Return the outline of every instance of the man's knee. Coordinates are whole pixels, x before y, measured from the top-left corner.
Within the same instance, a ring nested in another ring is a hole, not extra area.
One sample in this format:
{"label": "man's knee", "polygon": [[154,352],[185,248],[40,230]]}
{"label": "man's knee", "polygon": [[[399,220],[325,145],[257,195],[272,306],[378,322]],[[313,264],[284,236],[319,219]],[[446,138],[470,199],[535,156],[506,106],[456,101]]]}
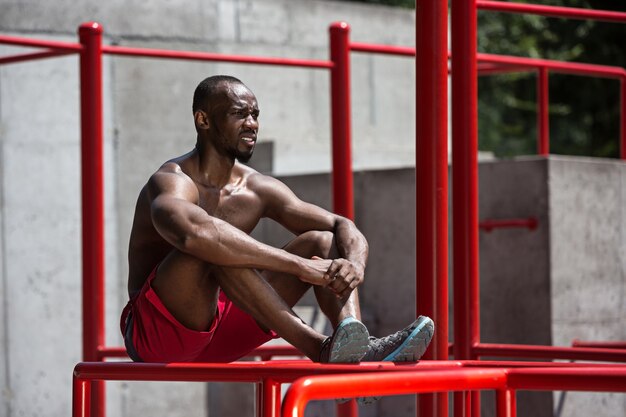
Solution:
{"label": "man's knee", "polygon": [[324,258],[330,257],[335,251],[335,244],[334,233],[327,231],[309,231],[300,235],[292,242],[295,250],[294,253],[298,253],[300,256],[307,257],[318,256]]}

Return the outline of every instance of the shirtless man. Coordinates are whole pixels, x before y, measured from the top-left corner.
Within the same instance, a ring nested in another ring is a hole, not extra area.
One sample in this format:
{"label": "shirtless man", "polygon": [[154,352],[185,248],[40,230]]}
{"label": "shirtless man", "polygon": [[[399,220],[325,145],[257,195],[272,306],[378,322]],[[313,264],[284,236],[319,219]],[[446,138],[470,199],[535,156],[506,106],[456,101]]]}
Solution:
{"label": "shirtless man", "polygon": [[[352,221],[300,200],[281,181],[259,173],[243,164],[252,156],[259,128],[259,108],[254,94],[238,79],[227,76],[213,76],[201,82],[194,93],[193,114],[197,135],[196,147],[188,153],[164,163],[150,178],[139,194],[129,245],[129,302],[122,315],[121,328],[129,355],[133,360],[149,362],[228,362],[241,358],[258,346],[275,337],[282,337],[313,361],[351,363],[363,360],[416,361],[424,353],[433,333],[433,322],[424,316],[400,331],[381,339],[370,337],[365,326],[361,323],[357,287],[363,282],[368,252],[367,242]],[[291,309],[311,286],[318,304],[335,329],[331,337],[318,333],[296,315]],[[263,216],[273,219],[295,234],[295,238],[282,249],[273,248],[248,236]]]}

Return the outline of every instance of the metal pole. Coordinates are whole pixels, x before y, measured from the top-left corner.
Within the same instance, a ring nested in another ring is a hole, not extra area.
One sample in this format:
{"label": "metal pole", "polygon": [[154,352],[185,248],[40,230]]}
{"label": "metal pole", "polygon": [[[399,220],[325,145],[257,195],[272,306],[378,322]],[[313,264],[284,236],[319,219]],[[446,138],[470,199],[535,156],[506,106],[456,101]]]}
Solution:
{"label": "metal pole", "polygon": [[[472,347],[479,342],[479,297],[478,252],[478,175],[477,152],[477,63],[476,59],[477,47],[477,19],[476,0],[452,0],[451,18],[452,116],[452,167],[453,231],[454,333],[455,359],[473,359]],[[480,411],[480,396],[473,393],[472,402],[473,415],[478,416]]]}
{"label": "metal pole", "polygon": [[281,397],[281,384],[278,382],[270,378],[263,378],[261,383],[257,383],[257,417],[280,417]]}
{"label": "metal pole", "polygon": [[626,160],[626,76],[620,79],[620,111],[621,109],[620,118],[619,155],[622,160]]}
{"label": "metal pole", "polygon": [[350,60],[349,32],[350,28],[346,22],[336,22],[330,25],[330,59],[334,64],[330,71],[331,84],[331,113],[332,135],[332,173],[333,195],[333,212],[354,220],[353,183],[351,146]]}
{"label": "metal pole", "polygon": [[[416,4],[416,308],[419,314],[429,315],[435,322],[435,336],[430,348],[424,356],[428,359],[448,359],[448,205],[447,92],[448,75],[447,44],[447,1],[435,0],[419,0]],[[434,407],[432,395],[421,395],[419,402],[420,417],[433,415]],[[437,411],[439,416],[448,415],[447,394],[437,394]]]}
{"label": "metal pole", "polygon": [[538,145],[538,154],[544,156],[548,156],[549,154],[550,141],[549,136],[549,88],[548,69],[545,67],[539,67],[537,75],[537,123]]}
{"label": "metal pole", "polygon": [[[102,104],[102,26],[94,22],[88,22],[81,25],[78,30],[80,43],[84,46],[80,56],[81,108],[81,168],[82,190],[82,222],[83,324],[83,361],[99,361],[98,347],[105,345],[104,282],[104,210],[103,149]],[[99,381],[94,388],[92,402],[99,416],[105,416],[104,383]]]}
{"label": "metal pole", "polygon": [[[333,212],[348,218],[354,220],[353,174],[352,169],[351,140],[351,102],[350,98],[351,88],[350,65],[350,26],[345,22],[334,22],[329,26],[330,59],[334,66],[330,69],[331,103],[332,153],[332,180]],[[358,410],[355,399],[351,399],[347,405],[338,405],[336,410],[339,417],[358,417]]]}
{"label": "metal pole", "polygon": [[496,417],[516,417],[516,394],[515,390],[507,389],[497,389],[496,392]]}
{"label": "metal pole", "polygon": [[73,378],[73,402],[72,417],[90,417],[91,415],[90,401],[91,395],[91,387],[92,381],[88,380],[80,379],[75,376]]}

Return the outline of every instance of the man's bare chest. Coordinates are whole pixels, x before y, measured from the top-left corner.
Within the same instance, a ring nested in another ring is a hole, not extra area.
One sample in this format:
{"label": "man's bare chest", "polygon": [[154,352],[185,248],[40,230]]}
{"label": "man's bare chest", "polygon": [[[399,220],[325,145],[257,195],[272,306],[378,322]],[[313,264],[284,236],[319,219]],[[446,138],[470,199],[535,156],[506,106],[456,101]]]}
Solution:
{"label": "man's bare chest", "polygon": [[233,189],[211,190],[200,194],[198,204],[202,208],[210,215],[220,219],[240,229],[249,233],[256,225],[262,216],[264,211],[261,199],[253,192],[245,188]]}

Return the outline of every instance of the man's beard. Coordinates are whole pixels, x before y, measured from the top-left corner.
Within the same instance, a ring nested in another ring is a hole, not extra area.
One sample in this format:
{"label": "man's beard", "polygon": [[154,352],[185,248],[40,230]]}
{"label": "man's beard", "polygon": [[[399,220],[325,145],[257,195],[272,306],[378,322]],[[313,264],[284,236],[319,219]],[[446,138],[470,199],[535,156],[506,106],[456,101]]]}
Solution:
{"label": "man's beard", "polygon": [[231,157],[242,163],[247,163],[251,158],[253,154],[254,148],[252,149],[248,152],[242,152],[235,148],[236,149],[231,149],[230,153]]}
{"label": "man's beard", "polygon": [[252,152],[251,152],[244,154],[238,152],[236,156],[235,157],[237,160],[238,161],[242,163],[246,163],[250,160],[252,156]]}

